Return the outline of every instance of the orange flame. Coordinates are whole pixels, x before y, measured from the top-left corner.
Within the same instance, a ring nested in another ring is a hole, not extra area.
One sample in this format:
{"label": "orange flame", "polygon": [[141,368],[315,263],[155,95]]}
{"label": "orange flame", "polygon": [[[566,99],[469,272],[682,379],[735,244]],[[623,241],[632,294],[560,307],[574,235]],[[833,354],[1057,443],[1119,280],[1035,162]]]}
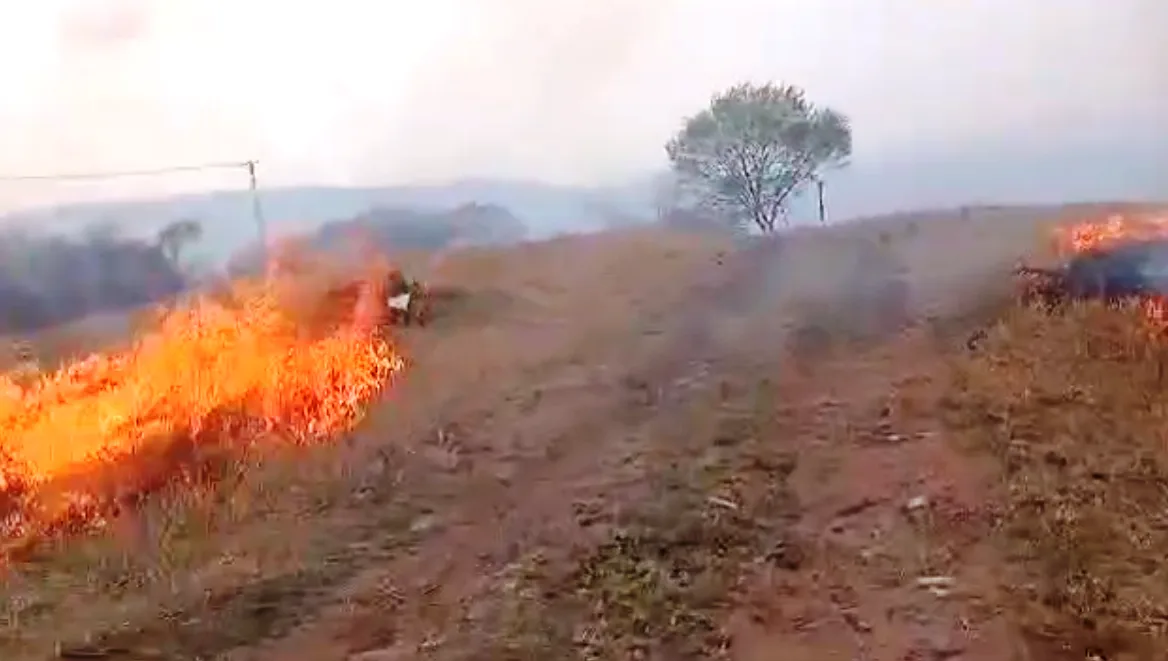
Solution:
{"label": "orange flame", "polygon": [[[1061,255],[1068,256],[1121,244],[1168,238],[1168,217],[1111,215],[1107,219],[1082,222],[1057,230],[1054,238],[1056,251]],[[1168,300],[1158,296],[1149,296],[1140,301],[1141,310],[1155,332],[1159,333],[1168,328]]]}
{"label": "orange flame", "polygon": [[[9,544],[69,527],[100,527],[119,501],[181,478],[184,469],[173,455],[148,470],[133,463],[144,454],[166,450],[177,443],[231,445],[273,437],[300,444],[329,439],[350,429],[361,417],[364,406],[404,364],[385,337],[347,324],[312,337],[279,302],[272,287],[241,284],[228,302],[205,296],[168,313],[155,330],[139,338],[128,351],[91,357],[44,376],[24,388],[8,377],[0,377],[0,451],[6,460],[0,468],[0,532]],[[74,478],[102,471],[111,472],[112,486]]]}
{"label": "orange flame", "polygon": [[1134,217],[1118,215],[1113,215],[1103,220],[1082,222],[1057,230],[1055,236],[1055,248],[1060,255],[1071,255],[1123,243],[1164,238],[1168,238],[1168,218],[1163,218],[1140,216]]}

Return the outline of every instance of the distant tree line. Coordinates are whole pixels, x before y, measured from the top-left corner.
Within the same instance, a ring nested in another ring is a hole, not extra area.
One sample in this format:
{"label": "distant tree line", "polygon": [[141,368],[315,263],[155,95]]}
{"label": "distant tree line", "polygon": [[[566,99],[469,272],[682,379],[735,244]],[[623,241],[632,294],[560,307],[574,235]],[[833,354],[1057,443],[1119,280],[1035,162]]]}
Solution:
{"label": "distant tree line", "polygon": [[[441,211],[424,211],[405,208],[375,208],[353,218],[328,222],[301,238],[301,249],[325,252],[345,251],[355,248],[370,248],[387,253],[398,250],[417,250],[430,251],[469,245],[506,245],[524,240],[527,236],[527,228],[523,221],[502,206],[471,203]],[[260,272],[259,251],[253,246],[232,257],[227,268],[235,276]]]}
{"label": "distant tree line", "polygon": [[48,235],[17,227],[0,232],[0,333],[29,332],[78,319],[96,313],[132,308],[166,299],[186,289],[189,284],[179,262],[183,247],[199,237],[202,230],[196,221],[182,220],[167,226],[154,241],[122,236],[111,223],[92,226],[78,236]]}

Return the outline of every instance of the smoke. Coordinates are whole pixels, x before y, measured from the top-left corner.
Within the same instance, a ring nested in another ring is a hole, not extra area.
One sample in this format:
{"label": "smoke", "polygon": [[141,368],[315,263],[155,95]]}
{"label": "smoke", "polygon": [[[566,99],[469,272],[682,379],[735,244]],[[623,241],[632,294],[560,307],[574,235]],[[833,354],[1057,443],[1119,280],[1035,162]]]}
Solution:
{"label": "smoke", "polygon": [[750,306],[768,310],[782,318],[776,341],[788,340],[794,356],[812,361],[800,367],[813,369],[822,352],[841,342],[869,342],[916,327],[963,330],[968,322],[982,323],[987,310],[993,310],[1013,292],[1012,266],[1048,241],[1052,211],[1038,207],[1000,207],[961,211],[895,215],[821,228],[800,228],[760,243],[755,258],[762,261],[751,280]]}
{"label": "smoke", "polygon": [[157,245],[118,236],[110,227],[95,226],[82,238],[64,238],[11,230],[0,236],[0,333],[25,332],[42,329],[101,312],[133,308],[177,294],[187,286],[182,274]]}
{"label": "smoke", "polygon": [[551,181],[571,173],[558,171],[564,163],[548,145],[562,145],[584,163],[612,161],[613,146],[604,140],[605,125],[620,126],[619,116],[627,116],[631,109],[616,102],[623,73],[675,10],[666,2],[605,0],[542,3],[531,0],[480,1],[468,7],[459,30],[447,37],[445,50],[419,70],[396,117],[391,145],[377,145],[378,152],[409,154],[410,178],[439,178],[451,172],[454,163],[460,171],[509,176],[530,172],[533,163]]}
{"label": "smoke", "polygon": [[[961,150],[1009,139],[1001,158],[1016,161],[1025,150],[1090,139],[1129,154],[1126,144],[1161,125],[1168,98],[1159,77],[1166,46],[1153,29],[1168,19],[1162,0],[1066,1],[1058,5],[982,0],[972,7],[900,0],[762,3],[746,0],[718,3],[598,0],[432,0],[426,3],[378,3],[365,0],[166,0],[45,0],[0,6],[0,73],[5,101],[0,108],[0,173],[17,174],[148,169],[168,165],[253,159],[263,162],[263,184],[378,184],[492,177],[592,184],[638,174],[662,164],[662,145],[684,115],[699,110],[711,93],[740,80],[785,80],[804,86],[816,101],[843,110],[855,121],[858,159],[876,163],[896,154],[918,163],[920,150]],[[0,187],[0,207],[52,204],[74,199],[153,195],[216,187],[205,182],[164,177],[100,182],[75,195],[61,188],[6,183]]]}
{"label": "smoke", "polygon": [[96,56],[121,50],[144,37],[150,30],[152,17],[149,0],[73,0],[63,10],[57,28],[60,48],[67,53],[88,56]]}

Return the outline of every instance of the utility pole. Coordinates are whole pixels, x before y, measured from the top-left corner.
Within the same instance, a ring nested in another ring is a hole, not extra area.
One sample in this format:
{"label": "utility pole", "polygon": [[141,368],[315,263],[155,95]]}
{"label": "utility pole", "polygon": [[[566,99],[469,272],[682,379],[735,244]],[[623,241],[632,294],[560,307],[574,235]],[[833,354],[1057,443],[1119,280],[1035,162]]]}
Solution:
{"label": "utility pole", "polygon": [[819,220],[821,224],[826,224],[825,202],[824,193],[825,184],[822,178],[818,177],[815,179],[818,197],[818,210]]}
{"label": "utility pole", "polygon": [[269,271],[268,239],[266,221],[264,217],[259,196],[256,171],[257,161],[251,159],[245,163],[249,177],[249,187],[251,196],[253,219],[256,225],[259,247],[261,264],[263,265],[265,274]]}

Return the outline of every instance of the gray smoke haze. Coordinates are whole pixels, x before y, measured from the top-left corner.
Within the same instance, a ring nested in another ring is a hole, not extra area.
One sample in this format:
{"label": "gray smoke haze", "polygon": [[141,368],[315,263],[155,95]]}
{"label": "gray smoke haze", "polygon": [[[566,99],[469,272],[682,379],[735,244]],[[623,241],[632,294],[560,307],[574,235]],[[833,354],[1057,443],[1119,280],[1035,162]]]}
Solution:
{"label": "gray smoke haze", "polygon": [[150,3],[145,0],[119,0],[115,2],[99,2],[75,4],[62,14],[57,28],[59,48],[70,55],[89,56],[101,56],[105,53],[123,48],[144,37],[151,27]]}
{"label": "gray smoke haze", "polygon": [[[614,146],[609,140],[579,141],[575,135],[583,129],[592,135],[605,124],[618,136],[627,120],[611,112],[620,106],[611,100],[621,93],[621,79],[638,53],[675,12],[668,3],[628,2],[613,0],[558,5],[524,0],[503,4],[482,3],[474,29],[466,30],[419,73],[407,93],[412,108],[403,113],[401,125],[389,127],[394,139],[383,146],[387,154],[399,149],[411,154],[414,167],[433,178],[450,177],[453,162],[484,174],[562,179],[574,169],[584,172],[605,160]],[[576,166],[565,162],[555,145],[570,146]],[[371,154],[367,159],[375,171],[385,159]],[[620,115],[635,116],[635,109],[623,108]],[[604,176],[602,169],[589,176]]]}
{"label": "gray smoke haze", "polygon": [[[167,0],[45,0],[0,6],[0,173],[125,169],[240,158],[260,158],[268,185],[402,183],[474,177],[518,177],[576,184],[615,180],[662,166],[662,145],[683,116],[697,110],[713,91],[744,78],[787,80],[805,86],[814,98],[851,114],[856,129],[857,163],[962,148],[989,140],[1038,146],[1089,140],[1122,146],[1153,132],[1168,133],[1168,85],[1163,74],[1168,6],[1158,0],[972,0],[958,4],[894,0],[754,1],[563,0],[434,0],[426,2],[347,0]],[[1,184],[0,207],[75,198],[162,194],[223,186],[228,180],[210,175],[61,186]]]}
{"label": "gray smoke haze", "polygon": [[187,284],[182,274],[154,244],[121,237],[105,228],[95,227],[83,238],[67,238],[13,231],[0,234],[0,334],[34,331],[97,313],[129,309],[166,298],[183,290]]}

